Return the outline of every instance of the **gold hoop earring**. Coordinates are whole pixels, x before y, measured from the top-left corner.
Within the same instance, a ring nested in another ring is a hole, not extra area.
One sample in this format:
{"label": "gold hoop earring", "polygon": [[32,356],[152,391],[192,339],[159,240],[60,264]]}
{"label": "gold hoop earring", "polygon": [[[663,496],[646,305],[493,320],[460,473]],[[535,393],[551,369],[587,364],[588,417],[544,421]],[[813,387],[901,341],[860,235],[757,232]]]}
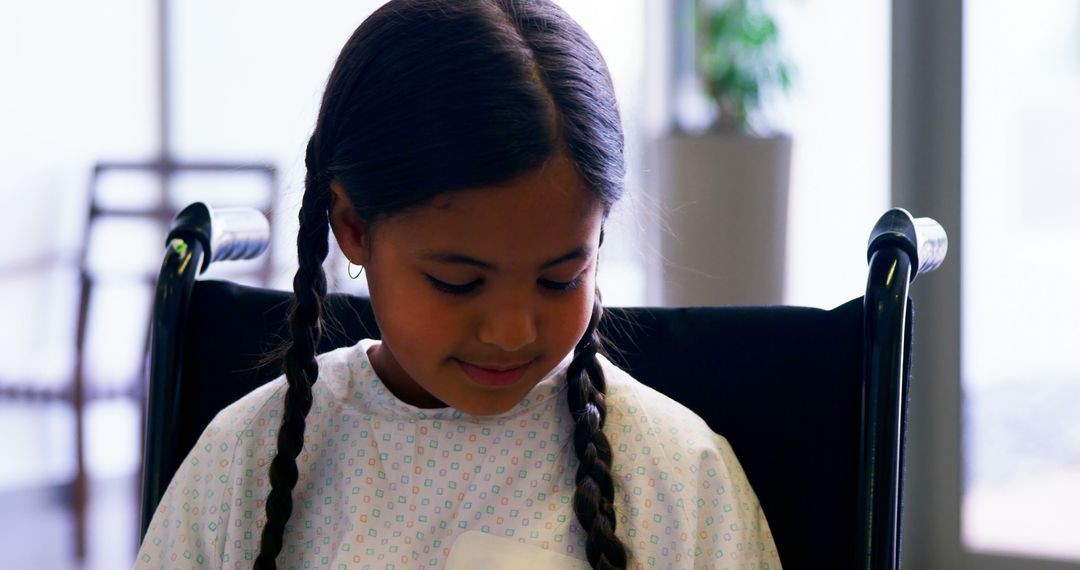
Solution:
{"label": "gold hoop earring", "polygon": [[360,267],[360,271],[355,274],[357,275],[353,275],[351,269],[354,265],[350,260],[348,263],[347,271],[351,279],[357,279],[362,273],[364,268],[361,264]]}

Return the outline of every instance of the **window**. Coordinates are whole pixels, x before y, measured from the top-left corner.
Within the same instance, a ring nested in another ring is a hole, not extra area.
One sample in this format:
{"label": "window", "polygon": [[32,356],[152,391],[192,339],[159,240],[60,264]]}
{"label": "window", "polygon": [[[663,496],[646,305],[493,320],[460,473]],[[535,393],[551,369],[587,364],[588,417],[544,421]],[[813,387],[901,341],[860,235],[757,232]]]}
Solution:
{"label": "window", "polygon": [[965,452],[962,533],[964,545],[971,550],[1080,561],[1080,522],[1075,513],[1080,497],[1080,300],[1076,293],[1080,269],[1069,257],[1079,248],[1080,164],[1077,157],[1080,109],[1080,4],[1070,0],[1044,0],[1034,4],[995,0],[966,2],[964,18],[964,131],[962,368]]}

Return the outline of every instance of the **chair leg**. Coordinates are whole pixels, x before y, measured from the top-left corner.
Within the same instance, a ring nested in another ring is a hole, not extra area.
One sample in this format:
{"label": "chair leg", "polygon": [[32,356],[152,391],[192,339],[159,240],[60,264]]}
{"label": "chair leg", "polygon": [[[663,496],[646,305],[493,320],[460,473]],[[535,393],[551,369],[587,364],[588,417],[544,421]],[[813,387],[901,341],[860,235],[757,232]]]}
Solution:
{"label": "chair leg", "polygon": [[85,460],[84,421],[85,389],[84,366],[84,354],[91,288],[90,278],[84,269],[81,276],[80,299],[76,341],[75,364],[73,379],[72,404],[74,409],[76,462],[76,474],[73,486],[72,503],[75,530],[75,556],[77,561],[82,562],[86,559],[87,550],[86,527],[88,495],[88,487]]}
{"label": "chair leg", "polygon": [[86,531],[87,507],[88,500],[87,493],[88,488],[82,440],[84,433],[82,425],[82,404],[77,402],[75,415],[76,427],[76,441],[77,469],[75,479],[73,484],[72,505],[74,519],[75,553],[76,560],[80,563],[86,561],[87,549]]}

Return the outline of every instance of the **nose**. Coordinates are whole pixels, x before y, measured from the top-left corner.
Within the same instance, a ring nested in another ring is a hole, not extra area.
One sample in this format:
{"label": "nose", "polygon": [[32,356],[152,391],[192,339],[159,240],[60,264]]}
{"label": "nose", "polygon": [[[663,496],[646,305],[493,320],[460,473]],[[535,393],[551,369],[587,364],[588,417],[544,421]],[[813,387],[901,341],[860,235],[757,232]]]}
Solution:
{"label": "nose", "polygon": [[537,329],[535,315],[527,307],[518,307],[504,308],[490,313],[482,322],[478,331],[478,338],[482,343],[497,347],[506,352],[516,352],[528,346],[537,340]]}

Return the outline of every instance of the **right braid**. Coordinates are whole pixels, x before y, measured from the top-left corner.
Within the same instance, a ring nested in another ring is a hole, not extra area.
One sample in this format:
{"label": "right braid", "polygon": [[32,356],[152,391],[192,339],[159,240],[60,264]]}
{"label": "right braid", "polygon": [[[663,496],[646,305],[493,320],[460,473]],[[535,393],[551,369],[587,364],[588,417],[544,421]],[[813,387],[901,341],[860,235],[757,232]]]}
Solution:
{"label": "right braid", "polygon": [[312,385],[316,382],[319,372],[316,357],[317,346],[322,336],[322,302],[327,293],[327,280],[322,265],[329,252],[329,213],[330,192],[328,182],[317,172],[315,156],[316,139],[313,135],[307,149],[305,191],[299,215],[298,269],[293,282],[295,297],[289,316],[289,325],[292,338],[282,363],[288,386],[284,400],[284,411],[277,439],[277,451],[269,468],[270,493],[266,500],[266,523],[262,530],[260,550],[254,564],[256,570],[275,570],[277,557],[282,550],[285,526],[293,511],[292,492],[298,480],[297,458],[303,446],[306,416],[312,405]]}
{"label": "right braid", "polygon": [[597,570],[622,569],[627,568],[627,554],[625,546],[615,533],[616,517],[614,506],[614,480],[611,472],[612,452],[610,443],[602,430],[607,412],[605,398],[606,385],[604,375],[596,356],[601,341],[597,329],[603,313],[599,290],[597,290],[591,318],[586,331],[575,348],[575,354],[567,369],[569,410],[575,421],[574,434],[574,447],[579,463],[575,478],[574,509],[576,517],[587,535],[586,555],[591,567]]}

